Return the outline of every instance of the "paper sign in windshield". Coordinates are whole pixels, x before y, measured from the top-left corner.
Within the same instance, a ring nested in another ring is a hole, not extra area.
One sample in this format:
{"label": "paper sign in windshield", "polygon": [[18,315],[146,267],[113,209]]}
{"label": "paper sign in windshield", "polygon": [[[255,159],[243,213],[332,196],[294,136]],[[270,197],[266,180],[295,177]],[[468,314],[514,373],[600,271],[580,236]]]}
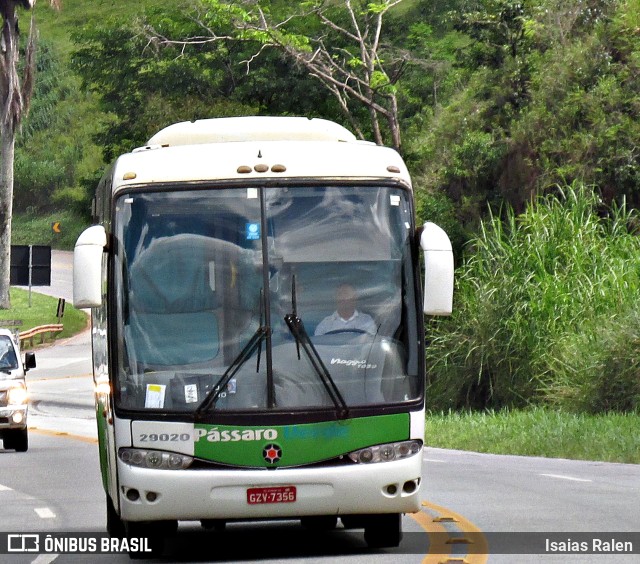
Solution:
{"label": "paper sign in windshield", "polygon": [[156,384],[147,384],[145,400],[145,408],[164,408],[166,385]]}

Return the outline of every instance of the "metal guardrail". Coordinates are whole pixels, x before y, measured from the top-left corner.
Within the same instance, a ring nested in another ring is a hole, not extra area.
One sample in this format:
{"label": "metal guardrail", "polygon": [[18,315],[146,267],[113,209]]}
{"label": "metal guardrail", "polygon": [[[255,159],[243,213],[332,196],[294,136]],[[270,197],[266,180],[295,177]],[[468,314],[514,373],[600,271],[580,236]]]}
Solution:
{"label": "metal guardrail", "polygon": [[33,345],[33,338],[38,335],[40,335],[40,344],[44,343],[45,335],[50,334],[54,334],[63,331],[63,324],[49,324],[35,327],[26,331],[23,331],[18,334],[21,344],[25,341],[29,341],[31,347]]}

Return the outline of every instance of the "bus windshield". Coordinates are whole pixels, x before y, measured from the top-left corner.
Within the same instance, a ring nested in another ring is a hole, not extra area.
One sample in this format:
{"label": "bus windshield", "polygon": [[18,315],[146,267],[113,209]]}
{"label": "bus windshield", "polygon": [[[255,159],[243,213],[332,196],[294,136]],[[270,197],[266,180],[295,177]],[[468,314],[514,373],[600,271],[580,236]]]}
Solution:
{"label": "bus windshield", "polygon": [[281,187],[205,188],[166,191],[132,191],[117,198],[113,230],[116,246],[113,274],[115,283],[117,363],[114,379],[115,404],[122,409],[200,414],[224,411],[302,410],[362,407],[407,402],[423,397],[418,349],[417,316],[413,259],[410,242],[414,224],[409,193],[391,186],[298,185]]}

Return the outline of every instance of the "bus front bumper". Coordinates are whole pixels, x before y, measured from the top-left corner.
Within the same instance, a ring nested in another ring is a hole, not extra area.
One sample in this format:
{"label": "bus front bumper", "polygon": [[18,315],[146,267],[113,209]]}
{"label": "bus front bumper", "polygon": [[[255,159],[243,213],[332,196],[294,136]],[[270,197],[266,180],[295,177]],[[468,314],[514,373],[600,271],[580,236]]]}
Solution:
{"label": "bus front bumper", "polygon": [[[388,462],[337,467],[291,468],[272,470],[162,470],[133,467],[118,460],[120,518],[129,521],[231,519],[282,519],[318,515],[345,515],[391,513],[412,513],[420,510],[420,492],[422,452],[409,458]],[[285,502],[250,502],[248,490],[255,488],[283,488],[295,486],[295,502],[288,494]]]}

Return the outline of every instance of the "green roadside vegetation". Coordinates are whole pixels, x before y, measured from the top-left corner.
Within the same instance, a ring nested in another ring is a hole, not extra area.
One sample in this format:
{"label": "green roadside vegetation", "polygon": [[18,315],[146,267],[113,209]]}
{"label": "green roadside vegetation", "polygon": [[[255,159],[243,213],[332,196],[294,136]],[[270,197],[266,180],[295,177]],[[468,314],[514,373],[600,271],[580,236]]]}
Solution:
{"label": "green roadside vegetation", "polygon": [[[11,302],[11,310],[0,310],[0,327],[3,320],[21,320],[22,324],[17,331],[25,331],[32,328],[58,322],[56,316],[58,299],[32,291],[31,296],[31,307],[29,307],[29,291],[18,288],[11,288],[10,292]],[[75,309],[71,304],[66,303],[62,321],[64,330],[56,335],[57,339],[70,337],[84,330],[88,325],[88,317],[83,311]],[[36,348],[40,343],[40,337],[36,336],[33,342]],[[51,337],[44,342],[51,344]]]}
{"label": "green roadside vegetation", "polygon": [[427,414],[426,443],[430,447],[453,449],[486,453],[625,463],[640,463],[640,440],[638,433],[640,418],[637,414],[624,414],[610,413],[594,415],[570,413],[543,408],[477,412],[465,412],[455,411]]}
{"label": "green roadside vegetation", "polygon": [[[47,245],[59,250],[72,250],[78,237],[84,229],[90,225],[88,221],[80,217],[72,211],[67,210],[40,215],[27,213],[17,214],[12,217],[12,245]],[[57,226],[57,232],[52,226]]]}
{"label": "green roadside vegetation", "polygon": [[636,305],[640,287],[638,211],[623,204],[607,206],[590,188],[577,182],[531,202],[523,213],[517,215],[510,208],[482,222],[480,233],[469,241],[469,251],[457,270],[453,316],[427,322],[427,405],[429,412],[426,433],[428,446],[481,452],[633,463],[640,463],[640,316]]}
{"label": "green roadside vegetation", "polygon": [[584,414],[640,413],[640,319],[637,302],[640,286],[638,212],[624,204],[607,206],[590,188],[577,183],[533,201],[521,215],[507,209],[502,220],[494,216],[483,222],[480,233],[469,242],[473,252],[468,254],[456,272],[453,315],[430,321],[427,328],[428,407],[432,412],[501,410],[537,406]]}

